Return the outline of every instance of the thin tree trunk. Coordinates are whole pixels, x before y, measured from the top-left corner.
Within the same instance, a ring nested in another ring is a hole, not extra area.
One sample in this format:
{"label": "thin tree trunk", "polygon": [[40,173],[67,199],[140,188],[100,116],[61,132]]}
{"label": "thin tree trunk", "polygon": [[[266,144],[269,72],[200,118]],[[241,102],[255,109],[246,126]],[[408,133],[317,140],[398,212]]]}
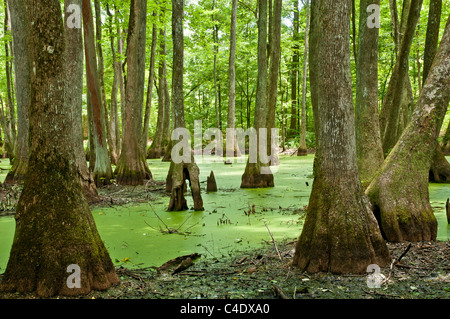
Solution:
{"label": "thin tree trunk", "polygon": [[142,134],[142,114],[144,95],[145,71],[146,24],[147,0],[132,0],[130,6],[130,14],[127,43],[127,72],[125,94],[125,110],[122,125],[123,133],[122,150],[118,161],[116,181],[120,184],[127,185],[138,185],[143,184],[145,179],[153,179],[140,143]]}
{"label": "thin tree trunk", "polygon": [[[411,98],[408,98],[409,90],[407,86],[409,81],[408,70],[409,55],[412,42],[423,1],[424,0],[411,0],[410,8],[405,28],[405,33],[401,38],[401,44],[399,53],[388,87],[380,116],[380,129],[384,154],[386,154],[393,148],[399,137],[406,122],[402,124],[402,112],[410,112],[409,106]],[[405,98],[407,99],[405,103]]]}
{"label": "thin tree trunk", "polygon": [[436,148],[438,135],[450,100],[450,19],[449,17],[439,49],[428,75],[415,109],[414,116],[410,123],[374,178],[366,191],[372,201],[374,210],[384,235],[387,240],[396,242],[409,241],[435,240],[437,232],[437,222],[430,204],[428,186],[430,167]]}
{"label": "thin tree trunk", "polygon": [[[87,86],[90,93],[92,113],[93,133],[93,142],[95,149],[95,163],[92,173],[97,187],[110,184],[113,176],[109,154],[107,146],[106,137],[105,109],[102,99],[103,95],[101,89],[97,62],[92,9],[90,0],[83,0],[83,20],[84,40],[86,63],[86,68]],[[90,153],[90,161],[93,158]]]}
{"label": "thin tree trunk", "polygon": [[[147,153],[147,158],[152,159],[160,158],[164,153],[163,138],[165,133],[164,128],[166,112],[166,98],[165,85],[167,85],[165,70],[166,69],[165,62],[166,57],[165,38],[165,26],[162,26],[160,30],[160,47],[159,56],[158,79],[159,86],[158,93],[158,111],[157,124],[155,134],[151,145]],[[164,11],[161,12],[160,22],[164,24],[164,19],[165,15]],[[170,117],[169,112],[166,116]]]}
{"label": "thin tree trunk", "polygon": [[[147,147],[149,135],[149,128],[151,111],[152,99],[153,85],[155,69],[156,50],[157,40],[157,27],[155,22],[152,27],[152,37],[150,57],[149,75],[148,78],[147,93],[145,109],[144,118],[142,137],[142,141],[143,153],[146,154],[147,152]],[[156,11],[153,12],[153,17],[156,18]]]}
{"label": "thin tree trunk", "polygon": [[[83,61],[84,57],[83,52],[83,37],[81,28],[76,27],[72,28],[66,27],[66,78],[66,96],[65,100],[68,110],[72,110],[73,136],[75,155],[75,163],[77,168],[78,176],[84,192],[85,196],[89,203],[99,202],[100,198],[91,172],[88,167],[84,150],[83,136],[82,117],[83,75]],[[66,0],[64,4],[65,12],[65,25],[67,26],[68,17],[73,14],[77,14],[77,12],[71,12],[69,9],[72,3],[82,8],[82,0]]]}
{"label": "thin tree trunk", "polygon": [[5,184],[13,184],[22,182],[27,171],[28,165],[28,134],[29,118],[30,96],[30,83],[31,71],[28,62],[26,48],[26,26],[24,25],[26,13],[25,8],[17,1],[10,1],[9,4],[14,50],[14,70],[16,86],[17,116],[17,132],[16,153],[14,157],[13,164],[5,179]]}
{"label": "thin tree trunk", "polygon": [[236,34],[237,12],[237,0],[231,0],[231,5],[232,9],[231,13],[230,34],[230,41],[229,64],[229,72],[228,95],[228,102],[227,125],[227,129],[230,129],[230,131],[227,130],[226,155],[238,156],[240,155],[237,146],[237,140],[235,135],[229,136],[229,132],[234,132],[235,127],[236,99],[236,70],[235,66],[236,50]]}
{"label": "thin tree trunk", "polygon": [[303,62],[302,88],[302,104],[301,111],[300,140],[299,147],[297,151],[298,156],[307,156],[306,133],[306,97],[308,69],[308,55],[309,45],[308,40],[310,20],[309,15],[309,0],[306,0],[305,6],[306,12],[306,24],[304,40],[305,42]]}
{"label": "thin tree trunk", "polygon": [[371,211],[369,201],[364,193],[359,179],[357,166],[353,109],[353,98],[350,71],[350,32],[351,0],[320,0],[311,2],[310,61],[311,85],[317,141],[317,149],[314,165],[314,181],[305,222],[295,250],[293,264],[304,270],[311,272],[354,273],[365,273],[369,264],[378,264],[381,268],[390,262],[389,252],[378,227],[376,220]]}
{"label": "thin tree trunk", "polygon": [[[259,15],[258,20],[258,72],[254,120],[254,128],[256,131],[258,141],[257,142],[257,154],[249,154],[249,158],[244,172],[241,178],[241,188],[260,188],[273,187],[274,185],[273,177],[267,164],[262,165],[260,158],[260,139],[259,128],[265,128],[267,121],[267,91],[268,87],[267,64],[267,0],[260,0],[258,8]],[[263,141],[262,145],[267,146]]]}
{"label": "thin tree trunk", "polygon": [[296,123],[297,125],[297,110],[298,106],[297,89],[297,81],[299,74],[299,47],[298,43],[299,39],[299,0],[294,0],[293,3],[294,18],[293,23],[293,39],[294,43],[292,59],[291,82],[291,112],[290,131],[288,136],[294,136],[297,131]]}
{"label": "thin tree trunk", "polygon": [[[173,156],[166,180],[166,188],[171,191],[170,201],[168,207],[168,211],[182,211],[188,208],[184,193],[187,187],[186,180],[190,182],[191,191],[194,203],[194,211],[203,210],[203,201],[200,193],[199,170],[195,162],[192,153],[181,155],[191,158],[187,163],[183,160],[175,162]],[[183,76],[184,37],[183,32],[183,13],[184,9],[183,0],[172,0],[172,29],[173,51],[173,69],[172,78],[173,92],[172,96],[173,100],[174,120],[174,129],[180,129],[185,127],[184,109]]]}
{"label": "thin tree trunk", "polygon": [[371,28],[367,26],[367,20],[371,13],[367,11],[367,7],[371,4],[381,5],[379,1],[367,0],[361,0],[360,5],[360,17],[358,53],[356,75],[355,125],[356,133],[356,144],[358,168],[363,187],[367,187],[370,180],[382,164],[384,159],[378,116],[378,42],[379,30],[377,27]]}
{"label": "thin tree trunk", "polygon": [[[86,294],[93,290],[104,290],[119,282],[114,266],[96,228],[95,223],[77,177],[77,169],[75,162],[72,123],[72,112],[65,101],[65,83],[67,79],[65,61],[65,40],[60,0],[31,1],[16,0],[27,9],[26,28],[28,36],[27,47],[29,65],[33,65],[34,75],[31,80],[30,127],[30,146],[29,169],[25,178],[15,217],[16,229],[8,263],[0,287],[2,291],[15,291],[23,293],[36,292],[39,297],[51,297],[57,295],[75,295]],[[71,287],[68,283],[68,268],[73,266],[80,270],[80,287]]]}
{"label": "thin tree trunk", "polygon": [[278,92],[278,80],[281,56],[281,27],[282,5],[282,0],[274,0],[273,13],[273,24],[271,40],[271,54],[268,78],[268,87],[267,110],[266,124],[267,132],[267,152],[270,157],[270,165],[279,165],[279,160],[277,154],[278,145],[276,143],[278,136],[273,136],[272,131],[275,127],[275,116],[277,104]]}

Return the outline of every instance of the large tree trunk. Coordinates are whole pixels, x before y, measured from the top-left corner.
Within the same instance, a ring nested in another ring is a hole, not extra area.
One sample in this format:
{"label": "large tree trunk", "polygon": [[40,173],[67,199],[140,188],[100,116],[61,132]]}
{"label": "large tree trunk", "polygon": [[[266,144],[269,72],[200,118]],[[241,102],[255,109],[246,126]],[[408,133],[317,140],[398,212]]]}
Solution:
{"label": "large tree trunk", "polygon": [[13,184],[22,182],[28,167],[28,118],[30,99],[30,69],[27,58],[26,45],[26,26],[24,25],[26,12],[24,7],[17,1],[10,1],[9,6],[11,18],[11,24],[13,37],[14,53],[14,68],[16,88],[17,114],[17,133],[16,152],[11,170],[8,173],[5,179],[5,184]]}
{"label": "large tree trunk", "polygon": [[439,49],[429,73],[416,107],[412,120],[376,175],[366,191],[372,202],[386,240],[397,242],[406,241],[436,240],[437,224],[429,199],[428,183],[430,167],[436,149],[437,139],[450,98],[450,20],[449,18]]}
{"label": "large tree trunk", "polygon": [[[411,96],[410,90],[408,85],[409,78],[408,74],[409,68],[409,54],[412,42],[423,1],[424,0],[411,0],[409,12],[404,35],[402,36],[400,50],[393,72],[390,79],[380,116],[380,129],[384,154],[387,154],[394,146],[402,132],[404,127],[408,123],[404,123],[402,115],[410,112]],[[404,7],[403,12],[407,11]]]}
{"label": "large tree trunk", "polygon": [[[93,167],[92,173],[97,187],[110,184],[113,177],[106,136],[106,131],[105,110],[102,99],[103,95],[101,91],[100,79],[97,64],[93,17],[91,4],[91,0],[83,0],[83,8],[82,6],[83,18],[84,42],[85,47],[86,69],[87,85],[90,95],[90,104],[92,111],[92,134],[95,153],[95,164],[90,163],[90,167]],[[93,157],[90,153],[90,162]]]}
{"label": "large tree trunk", "polygon": [[306,25],[304,39],[305,43],[304,48],[303,64],[302,85],[302,98],[301,115],[300,136],[300,140],[299,147],[297,151],[298,156],[307,156],[306,133],[306,94],[307,78],[308,74],[307,72],[308,66],[307,62],[308,58],[308,40],[310,20],[309,16],[309,0],[306,0],[305,6],[306,14]]}
{"label": "large tree trunk", "polygon": [[368,265],[373,264],[384,266],[390,261],[389,252],[378,227],[377,222],[370,209],[370,203],[363,191],[359,178],[356,157],[356,146],[354,126],[352,87],[350,72],[350,27],[351,0],[318,0],[311,3],[310,58],[311,85],[317,142],[317,151],[314,164],[314,181],[308,207],[308,211],[301,235],[297,243],[293,264],[308,272],[357,273],[365,273]]}
{"label": "large tree trunk", "polygon": [[379,0],[361,0],[360,5],[360,14],[359,37],[356,77],[355,123],[356,137],[357,160],[360,178],[364,187],[366,187],[375,173],[383,163],[384,157],[380,133],[378,110],[378,41],[379,29],[376,27],[371,28],[367,26],[367,19],[372,13],[367,11],[367,7],[371,4],[375,4],[379,6]]}
{"label": "large tree trunk", "polygon": [[[187,156],[190,160],[186,161],[183,160],[174,162],[175,159],[172,156],[170,166],[166,181],[166,189],[171,191],[171,195],[168,210],[171,211],[179,211],[186,210],[188,207],[184,197],[184,193],[187,187],[186,180],[190,183],[194,204],[194,210],[203,210],[203,203],[200,192],[199,171],[192,154],[182,154],[183,157]],[[175,129],[181,129],[185,127],[184,109],[183,80],[183,66],[184,46],[183,23],[183,13],[184,9],[183,0],[172,0],[172,28],[173,50],[173,71],[172,75],[173,95],[172,93],[174,112],[174,125]]]}
{"label": "large tree trunk", "polygon": [[[75,152],[75,161],[78,173],[78,177],[80,181],[85,195],[89,203],[98,202],[100,199],[94,179],[91,172],[88,167],[84,150],[82,127],[82,111],[83,79],[83,57],[83,37],[81,28],[70,28],[66,28],[66,74],[67,78],[66,82],[66,95],[65,102],[69,110],[72,110],[73,128],[73,136]],[[78,5],[80,9],[82,6],[82,0],[65,0],[65,25],[67,26],[68,17],[77,13],[69,10],[71,4]]]}
{"label": "large tree trunk", "polygon": [[123,133],[122,151],[118,163],[116,180],[119,184],[130,185],[138,185],[143,184],[145,179],[151,179],[152,176],[140,143],[142,134],[142,116],[145,76],[146,19],[147,5],[147,0],[132,0],[130,7],[130,14],[127,43],[127,72],[125,94],[126,94],[124,115],[122,123]]}
{"label": "large tree trunk", "polygon": [[[106,289],[119,281],[112,262],[99,234],[77,178],[77,170],[74,159],[74,154],[71,117],[72,111],[67,108],[64,98],[66,76],[65,71],[65,41],[60,1],[25,1],[18,0],[27,10],[27,23],[29,64],[34,66],[34,74],[31,80],[30,128],[30,149],[29,166],[15,216],[16,228],[8,264],[1,283],[1,291],[35,292],[42,297],[85,294],[94,289]],[[74,287],[68,284],[68,268],[71,264],[80,268],[80,287]]]}
{"label": "large tree trunk", "polygon": [[[245,170],[241,178],[241,188],[260,188],[273,187],[274,183],[273,176],[270,171],[270,167],[266,164],[261,163],[260,158],[260,139],[259,128],[266,128],[267,100],[268,77],[267,74],[267,0],[259,0],[258,35],[258,75],[256,93],[254,124],[258,138],[256,160],[250,160],[250,158],[255,158],[250,153]],[[266,145],[265,140],[262,145]]]}

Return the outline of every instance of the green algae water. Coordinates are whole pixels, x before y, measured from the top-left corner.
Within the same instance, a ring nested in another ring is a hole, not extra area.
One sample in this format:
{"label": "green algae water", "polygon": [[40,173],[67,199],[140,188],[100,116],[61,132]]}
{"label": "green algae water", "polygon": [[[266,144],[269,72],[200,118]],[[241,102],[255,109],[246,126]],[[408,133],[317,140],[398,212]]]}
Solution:
{"label": "green algae water", "polygon": [[[200,212],[189,210],[181,212],[167,212],[169,197],[150,192],[148,203],[131,203],[126,205],[96,208],[92,211],[97,227],[115,265],[123,265],[129,268],[156,267],[173,258],[192,253],[200,253],[203,257],[216,258],[232,253],[251,250],[263,246],[273,246],[272,237],[277,241],[298,239],[304,219],[303,207],[307,205],[312,183],[313,154],[303,157],[281,155],[280,164],[274,171],[275,187],[266,189],[240,189],[240,180],[245,167],[245,161],[235,162],[229,166],[221,162],[212,162],[210,158],[197,158],[202,188],[206,190],[206,180],[212,169],[217,183],[218,191],[214,193],[201,192],[205,210]],[[450,184],[430,184],[430,201],[438,222],[437,240],[448,241],[450,237],[450,227],[446,224],[445,203],[450,194]],[[0,217],[0,274],[5,270],[14,234],[15,223],[12,216]],[[164,181],[170,164],[157,160],[150,160],[149,165],[155,180]],[[193,206],[191,197],[186,194],[189,207]],[[168,229],[177,231],[168,233]]]}

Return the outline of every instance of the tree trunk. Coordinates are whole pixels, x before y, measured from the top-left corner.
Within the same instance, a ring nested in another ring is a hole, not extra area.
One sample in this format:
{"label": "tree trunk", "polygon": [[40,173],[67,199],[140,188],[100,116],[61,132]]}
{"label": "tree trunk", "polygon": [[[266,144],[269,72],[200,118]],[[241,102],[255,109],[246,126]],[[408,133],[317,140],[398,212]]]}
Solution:
{"label": "tree trunk", "polygon": [[[158,76],[159,89],[158,94],[158,111],[157,124],[155,134],[151,145],[147,153],[147,158],[152,159],[160,158],[164,154],[163,147],[164,123],[165,118],[166,96],[165,87],[166,83],[165,64],[166,55],[165,42],[165,27],[163,26],[160,30],[160,35],[161,39],[160,46]],[[161,22],[163,21],[164,15],[163,13],[161,16]]]}
{"label": "tree trunk", "polygon": [[[147,151],[147,147],[149,136],[149,128],[151,111],[152,99],[153,85],[155,69],[156,50],[157,40],[157,27],[155,22],[152,27],[152,38],[151,47],[149,72],[148,81],[146,103],[145,108],[143,128],[142,137],[142,143],[143,152],[145,155]],[[156,18],[156,12],[157,11],[153,12],[153,17]]]}
{"label": "tree trunk", "polygon": [[[82,106],[83,84],[83,37],[81,28],[72,28],[66,27],[66,75],[67,77],[65,91],[66,96],[65,101],[68,110],[72,110],[73,132],[73,137],[75,153],[75,161],[78,173],[78,179],[80,180],[85,196],[89,203],[98,202],[100,199],[94,179],[91,172],[88,167],[84,150],[82,126]],[[65,25],[67,26],[68,17],[77,13],[69,10],[71,4],[78,5],[80,9],[82,6],[82,0],[71,0],[70,3],[66,0],[64,4],[65,12]]]}
{"label": "tree trunk", "polygon": [[278,146],[276,143],[278,137],[272,136],[272,131],[275,127],[275,116],[277,104],[278,92],[278,78],[280,66],[281,54],[281,26],[282,4],[282,0],[274,0],[273,13],[273,23],[271,41],[271,53],[268,80],[267,114],[266,120],[267,136],[267,152],[270,157],[270,165],[279,165],[279,161],[277,151]]}
{"label": "tree trunk", "polygon": [[[107,146],[106,137],[105,109],[103,104],[101,88],[96,56],[94,29],[94,25],[91,4],[91,0],[83,0],[83,8],[82,6],[83,18],[84,41],[85,49],[87,86],[89,91],[91,100],[92,116],[93,129],[92,134],[95,151],[95,166],[90,164],[93,169],[92,173],[97,187],[110,184],[113,176],[109,154]],[[90,161],[93,158],[90,153]]]}
{"label": "tree trunk", "polygon": [[450,18],[446,26],[439,50],[435,58],[416,106],[412,120],[376,175],[366,191],[372,202],[384,235],[387,240],[396,242],[409,241],[436,240],[437,224],[429,199],[428,183],[430,167],[436,149],[437,139],[450,98]]}
{"label": "tree trunk", "polygon": [[[440,23],[441,18],[442,0],[431,0],[430,4],[428,20],[424,54],[423,77],[423,85],[425,82],[437,51],[438,46]],[[436,147],[436,151],[431,165],[430,174],[430,182],[450,182],[450,164],[445,157],[439,144]]]}
{"label": "tree trunk", "polygon": [[292,59],[291,82],[291,111],[290,128],[288,136],[294,136],[297,132],[296,124],[297,122],[297,110],[298,106],[297,89],[297,81],[299,73],[299,47],[298,43],[299,39],[299,0],[294,0],[293,3],[294,20],[293,21],[293,39],[294,43]]}
{"label": "tree trunk", "polygon": [[302,88],[302,104],[301,111],[300,140],[299,147],[297,151],[297,156],[307,156],[306,133],[306,94],[307,80],[308,72],[307,74],[308,66],[307,62],[308,58],[308,38],[310,21],[309,14],[309,0],[306,0],[305,6],[306,12],[306,24],[304,40],[305,42],[303,62]]}
{"label": "tree trunk", "polygon": [[29,84],[31,75],[26,53],[26,26],[24,25],[26,13],[24,7],[17,1],[10,1],[9,6],[11,18],[11,24],[13,37],[14,53],[14,70],[16,86],[17,116],[17,133],[16,152],[11,170],[7,175],[4,182],[6,184],[22,183],[28,167],[28,127],[29,119],[28,119],[30,99],[30,88]]}
{"label": "tree trunk", "polygon": [[237,147],[237,140],[235,135],[228,136],[228,132],[235,128],[236,96],[236,71],[235,67],[236,47],[236,34],[237,12],[237,0],[231,0],[232,12],[231,12],[230,35],[229,69],[228,99],[227,128],[231,130],[227,132],[226,156],[239,156],[240,153]]}
{"label": "tree trunk", "polygon": [[127,72],[125,94],[125,110],[122,124],[123,134],[122,150],[118,163],[116,180],[119,184],[126,185],[138,185],[143,184],[145,179],[151,179],[152,176],[140,144],[142,133],[142,116],[145,76],[145,58],[146,36],[146,24],[147,0],[132,0],[130,7],[130,14],[127,43]]}
{"label": "tree trunk", "polygon": [[[168,211],[182,211],[188,208],[184,194],[187,187],[186,180],[190,183],[192,195],[194,203],[194,211],[203,210],[203,203],[200,192],[199,170],[191,153],[182,155],[187,156],[191,159],[185,163],[185,160],[174,162],[174,158],[172,158],[168,174],[166,180],[166,189],[171,190],[171,194]],[[173,69],[172,78],[173,92],[172,96],[173,100],[174,116],[174,128],[180,129],[185,127],[184,109],[183,80],[183,59],[184,51],[183,18],[183,0],[172,0],[172,28],[173,50]]]}
{"label": "tree trunk", "polygon": [[293,264],[308,272],[357,273],[365,273],[368,265],[373,264],[384,266],[390,261],[389,251],[382,237],[375,218],[370,209],[370,202],[364,193],[359,179],[357,166],[354,124],[352,86],[350,72],[350,30],[351,0],[318,0],[311,3],[310,58],[311,85],[317,141],[317,151],[314,164],[314,181],[308,207],[308,211],[301,235],[297,243]]}
{"label": "tree trunk", "polygon": [[409,79],[408,72],[409,68],[408,64],[409,60],[409,54],[412,42],[423,1],[424,0],[411,0],[411,3],[404,35],[402,36],[400,50],[387,90],[383,103],[382,110],[380,116],[380,129],[384,154],[387,154],[393,148],[399,137],[404,127],[407,123],[402,124],[402,112],[409,112],[411,99],[409,94],[408,83]]}
{"label": "tree trunk", "polygon": [[[56,295],[74,295],[85,294],[93,290],[104,290],[119,281],[112,262],[97,230],[88,205],[77,177],[77,170],[74,159],[74,154],[71,117],[72,111],[67,108],[64,98],[66,76],[65,57],[65,41],[60,1],[25,1],[18,0],[27,10],[27,50],[29,58],[29,64],[34,66],[34,75],[31,80],[30,129],[30,149],[29,166],[15,216],[16,228],[8,264],[1,283],[1,291],[35,292],[41,297],[50,297]],[[68,268],[71,264],[78,266],[80,271],[80,287],[70,286]]]}
{"label": "tree trunk", "polygon": [[378,41],[379,29],[376,27],[370,28],[367,24],[367,20],[372,13],[367,11],[367,7],[371,4],[381,5],[379,0],[374,1],[370,0],[361,0],[360,5],[360,14],[359,37],[356,77],[355,123],[357,159],[359,175],[362,182],[363,188],[367,187],[372,177],[384,161],[384,157],[380,133],[378,110]]}
{"label": "tree trunk", "polygon": [[[266,124],[267,104],[267,86],[268,88],[267,66],[267,0],[259,0],[258,35],[258,75],[256,93],[254,124],[258,138],[256,160],[249,161],[252,156],[249,156],[246,167],[241,179],[241,188],[260,188],[273,187],[274,185],[273,175],[269,172],[270,168],[266,164],[262,164],[260,160],[260,139],[259,128],[265,128]],[[261,143],[265,146],[267,143]]]}
{"label": "tree trunk", "polygon": [[114,21],[113,14],[110,12],[108,4],[107,6],[107,11],[109,22],[109,30],[110,44],[112,60],[113,70],[114,70],[112,88],[111,87],[110,118],[110,138],[109,145],[111,150],[110,153],[112,154],[116,154],[115,161],[113,156],[112,159],[112,164],[117,165],[117,158],[120,153],[120,132],[118,110],[118,94],[119,90],[120,82],[119,74],[121,69],[121,64],[117,57],[115,45],[115,36],[113,32]]}

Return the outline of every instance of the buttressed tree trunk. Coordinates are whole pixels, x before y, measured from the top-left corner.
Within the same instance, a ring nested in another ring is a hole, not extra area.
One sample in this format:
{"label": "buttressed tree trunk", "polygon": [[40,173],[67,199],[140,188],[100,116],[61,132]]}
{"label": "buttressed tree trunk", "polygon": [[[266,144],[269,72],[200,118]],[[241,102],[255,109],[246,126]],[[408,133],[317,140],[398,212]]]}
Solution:
{"label": "buttressed tree trunk", "polygon": [[383,163],[384,157],[380,133],[378,110],[378,43],[379,27],[372,25],[373,21],[368,21],[369,16],[373,13],[367,11],[367,7],[372,4],[379,5],[380,0],[361,0],[360,8],[359,42],[356,75],[355,125],[356,137],[357,160],[360,178],[364,187],[366,187],[375,173]]}
{"label": "buttressed tree trunk", "polygon": [[140,143],[142,134],[142,114],[144,97],[145,69],[146,27],[147,0],[132,0],[130,7],[130,14],[127,43],[127,72],[125,94],[126,94],[124,118],[122,123],[123,133],[122,150],[118,161],[117,174],[116,180],[119,184],[130,185],[142,185],[145,179],[151,179],[152,176]]}
{"label": "buttressed tree trunk", "polygon": [[[314,180],[306,218],[301,235],[297,243],[293,264],[304,270],[311,272],[354,273],[365,273],[368,265],[377,263],[380,267],[387,264],[391,258],[375,218],[371,211],[370,203],[362,188],[357,169],[353,108],[352,87],[350,72],[350,30],[351,0],[318,0],[311,3],[310,55],[311,85],[316,133],[318,145],[314,165]],[[312,72],[318,72],[313,77]]]}
{"label": "buttressed tree trunk", "polygon": [[17,135],[16,152],[11,170],[7,175],[5,179],[5,184],[12,184],[22,182],[28,167],[28,114],[30,99],[30,90],[29,86],[30,74],[30,67],[29,67],[25,49],[26,45],[26,30],[23,24],[26,12],[24,7],[20,5],[18,1],[9,1],[8,4],[10,11],[14,50],[14,65],[16,89],[17,111]]}
{"label": "buttressed tree trunk", "polygon": [[[27,48],[29,64],[33,66],[33,74],[31,78],[31,92],[29,142],[30,147],[29,168],[25,178],[15,217],[16,229],[8,263],[0,286],[2,291],[36,292],[38,296],[47,297],[57,295],[74,295],[85,294],[94,289],[106,289],[119,281],[112,262],[97,230],[87,202],[84,197],[77,175],[72,137],[72,127],[71,112],[65,102],[65,40],[60,1],[17,0],[27,11],[26,27],[27,33]],[[80,272],[79,286],[72,286],[73,282],[69,277],[77,268]]]}
{"label": "buttressed tree trunk", "polygon": [[[187,203],[184,197],[184,193],[187,187],[186,180],[188,180],[190,184],[194,205],[194,210],[198,211],[203,209],[203,201],[200,193],[199,170],[195,162],[192,153],[186,155],[191,160],[187,161],[178,161],[174,162],[174,158],[172,157],[168,174],[166,180],[166,189],[171,191],[171,195],[168,210],[171,211],[180,211],[188,209]],[[174,123],[174,127],[180,129],[185,127],[183,85],[183,58],[184,54],[183,15],[183,0],[172,0],[172,28],[173,50],[173,68],[172,79],[173,91]],[[185,158],[186,154],[181,156]]]}
{"label": "buttressed tree trunk", "polygon": [[449,17],[439,49],[428,75],[415,109],[412,120],[376,175],[366,191],[373,205],[383,233],[387,240],[396,242],[410,241],[435,240],[437,231],[437,222],[429,201],[428,181],[431,162],[434,156],[438,137],[450,98],[450,19]]}
{"label": "buttressed tree trunk", "polygon": [[[270,173],[270,168],[268,164],[263,164],[260,159],[260,153],[264,153],[264,151],[260,152],[260,139],[259,128],[266,128],[267,98],[268,81],[267,70],[267,0],[261,0],[259,2],[258,35],[258,75],[256,93],[254,123],[254,127],[257,133],[258,140],[257,145],[257,155],[253,156],[249,155],[246,167],[241,179],[241,188],[260,188],[273,187],[274,183],[273,174]],[[251,157],[256,158],[256,160],[250,160]],[[267,148],[266,143],[261,143]]]}

